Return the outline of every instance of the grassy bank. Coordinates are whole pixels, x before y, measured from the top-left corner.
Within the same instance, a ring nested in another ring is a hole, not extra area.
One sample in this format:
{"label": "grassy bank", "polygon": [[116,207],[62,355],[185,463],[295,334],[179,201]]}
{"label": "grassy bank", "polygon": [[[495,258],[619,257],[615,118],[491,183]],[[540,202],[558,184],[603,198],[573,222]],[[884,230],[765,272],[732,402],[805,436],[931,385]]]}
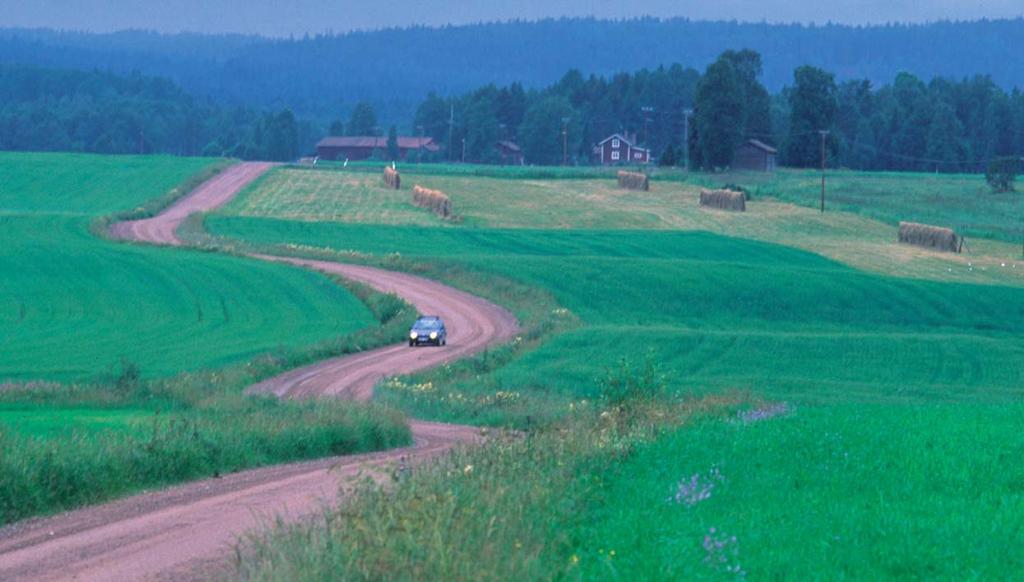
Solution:
{"label": "grassy bank", "polygon": [[335,402],[284,402],[246,397],[222,375],[210,373],[154,383],[123,379],[118,385],[85,387],[46,385],[0,387],[0,526],[26,517],[63,511],[150,488],[276,463],[385,449],[410,443],[411,436],[402,414],[381,407]]}
{"label": "grassy bank", "polygon": [[294,580],[343,579],[529,580],[554,578],[567,571],[575,548],[574,531],[586,522],[604,473],[665,430],[727,413],[739,399],[722,397],[656,407],[642,405],[621,414],[600,416],[594,409],[582,409],[565,425],[521,436],[496,434],[483,448],[461,451],[441,462],[408,475],[399,474],[394,487],[384,489],[367,485],[352,503],[314,523],[280,527],[246,547],[240,567],[241,578],[253,580]]}
{"label": "grassy bank", "polygon": [[464,452],[439,465],[400,479],[390,491],[366,487],[351,505],[309,525],[277,527],[248,546],[239,565],[241,578],[252,580],[391,579],[502,580],[516,579],[635,580],[816,578],[885,579],[1013,578],[1024,563],[1013,542],[1024,523],[1024,471],[1008,462],[1024,444],[1017,427],[1020,406],[820,407],[752,403],[735,408],[743,400],[718,398],[623,415],[580,413],[561,427],[522,438],[499,438],[480,450]]}

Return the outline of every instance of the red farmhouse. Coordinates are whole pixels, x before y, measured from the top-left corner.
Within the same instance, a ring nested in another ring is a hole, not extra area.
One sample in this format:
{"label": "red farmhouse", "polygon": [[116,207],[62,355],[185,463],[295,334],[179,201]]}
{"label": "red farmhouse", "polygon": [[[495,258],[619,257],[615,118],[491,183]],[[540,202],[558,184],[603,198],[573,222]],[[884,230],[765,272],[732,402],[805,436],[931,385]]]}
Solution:
{"label": "red farmhouse", "polygon": [[636,146],[634,141],[621,134],[616,133],[599,142],[594,149],[595,159],[602,165],[635,164],[646,164],[650,162],[650,149]]}

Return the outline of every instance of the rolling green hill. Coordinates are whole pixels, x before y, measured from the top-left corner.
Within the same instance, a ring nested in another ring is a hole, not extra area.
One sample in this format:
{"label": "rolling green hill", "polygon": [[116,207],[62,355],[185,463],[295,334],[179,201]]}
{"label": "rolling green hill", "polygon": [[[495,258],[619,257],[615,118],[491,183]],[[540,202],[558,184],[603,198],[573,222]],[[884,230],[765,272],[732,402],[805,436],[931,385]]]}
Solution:
{"label": "rolling green hill", "polygon": [[207,223],[212,232],[265,245],[286,243],[376,254],[398,253],[415,260],[438,259],[454,262],[471,271],[496,274],[551,291],[559,303],[583,319],[583,327],[557,337],[494,374],[489,382],[498,387],[528,387],[544,394],[556,389],[569,397],[593,398],[599,392],[594,380],[621,357],[640,359],[650,350],[673,377],[673,384],[688,390],[749,389],[779,397],[888,399],[917,395],[946,399],[1009,397],[1018,394],[1024,374],[1024,345],[1017,339],[1024,328],[1024,297],[1018,288],[899,279],[864,273],[806,252],[775,245],[699,232],[605,231],[545,231],[366,226],[212,216]]}
{"label": "rolling green hill", "polygon": [[370,313],[355,297],[323,276],[291,268],[213,254],[113,243],[91,234],[90,225],[98,216],[135,208],[166,193],[212,162],[198,159],[117,157],[67,155],[1,154],[0,159],[0,273],[0,379],[91,380],[119,369],[123,359],[138,365],[145,376],[164,376],[242,361],[268,351],[295,349],[376,324]]}

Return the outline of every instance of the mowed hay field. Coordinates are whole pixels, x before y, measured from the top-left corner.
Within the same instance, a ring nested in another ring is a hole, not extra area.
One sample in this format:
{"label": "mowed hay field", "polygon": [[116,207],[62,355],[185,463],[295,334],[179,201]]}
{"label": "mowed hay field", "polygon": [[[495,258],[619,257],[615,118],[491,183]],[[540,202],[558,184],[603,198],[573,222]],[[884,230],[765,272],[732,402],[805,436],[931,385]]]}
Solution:
{"label": "mowed hay field", "polygon": [[[970,237],[968,255],[941,255],[897,243],[898,212],[890,224],[849,212],[820,212],[802,204],[816,201],[815,192],[800,190],[787,202],[756,194],[744,214],[700,208],[699,193],[704,186],[719,186],[731,180],[748,185],[760,175],[748,174],[709,177],[696,174],[687,182],[683,173],[667,172],[653,182],[649,193],[619,190],[613,173],[597,178],[545,179],[450,175],[442,169],[402,168],[407,183],[417,183],[446,192],[452,200],[463,227],[514,229],[586,229],[701,230],[802,248],[864,270],[896,276],[951,281],[1024,285],[1024,264],[1018,244]],[[410,205],[411,192],[385,189],[378,172],[284,168],[275,170],[231,204],[225,213],[239,216],[277,218],[310,222],[322,221],[367,224],[452,226]],[[924,221],[930,216],[918,208],[928,208],[927,188],[902,190],[895,193],[907,215]],[[890,179],[888,174],[859,174],[859,188],[877,192]],[[985,184],[982,177],[955,177],[944,189],[951,193],[959,183],[969,183],[968,193]],[[1003,229],[1017,229],[1018,213],[995,214]],[[813,177],[809,172],[780,171],[779,182],[795,174],[804,185]],[[965,203],[975,204],[974,194],[960,194]],[[521,168],[508,168],[509,176],[521,176]]]}
{"label": "mowed hay field", "polygon": [[99,238],[90,231],[90,224],[99,216],[132,209],[161,196],[210,164],[208,160],[61,155],[0,154],[0,273],[0,380],[93,380],[120,369],[123,359],[135,363],[148,378],[243,361],[261,353],[298,348],[377,324],[365,306],[344,289],[321,275],[260,262],[204,253],[113,243]]}
{"label": "mowed hay field", "polygon": [[[651,193],[614,192],[614,180],[517,180],[439,175],[421,178],[426,185],[448,192],[463,218],[461,224],[407,224],[369,208],[333,208],[320,221],[228,212],[207,218],[207,228],[230,244],[378,263],[425,272],[509,305],[534,334],[472,361],[379,385],[377,398],[429,418],[533,429],[529,438],[500,441],[408,479],[393,493],[366,494],[357,511],[333,514],[314,525],[278,529],[241,568],[253,578],[347,576],[369,578],[420,577],[518,579],[723,579],[744,577],[909,578],[1014,577],[1024,564],[1014,542],[1024,525],[1024,475],[1012,461],[1024,448],[1018,418],[1024,372],[1024,291],[1011,244],[980,241],[992,256],[943,256],[897,245],[895,227],[850,213],[827,213],[755,197],[744,215],[699,210],[695,184],[654,181]],[[551,297],[551,303],[520,300],[529,289]],[[407,525],[398,533],[390,525],[399,514]],[[329,171],[319,177],[331,183],[339,172]]]}
{"label": "mowed hay field", "polygon": [[[969,237],[989,238],[1016,243],[1018,250],[1024,234],[1024,199],[1019,192],[993,193],[982,175],[881,172],[869,173],[845,170],[828,170],[827,175],[827,205],[829,209],[854,212],[895,225],[901,220],[938,225],[961,231]],[[721,174],[710,183],[732,183],[745,186],[755,199],[768,197],[816,208],[820,202],[821,172],[785,169],[771,174],[744,172]]]}

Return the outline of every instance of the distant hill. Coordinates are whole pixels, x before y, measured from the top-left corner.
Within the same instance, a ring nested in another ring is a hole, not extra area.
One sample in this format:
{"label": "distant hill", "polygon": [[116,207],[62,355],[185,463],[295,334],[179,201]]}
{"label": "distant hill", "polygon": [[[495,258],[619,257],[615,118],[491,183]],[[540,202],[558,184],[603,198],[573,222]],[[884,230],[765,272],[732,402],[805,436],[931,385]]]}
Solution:
{"label": "distant hill", "polygon": [[373,101],[385,122],[408,123],[416,106],[430,90],[445,94],[459,93],[489,83],[522,82],[527,88],[548,85],[573,67],[585,73],[607,74],[678,62],[701,69],[727,48],[751,48],[764,55],[764,84],[774,92],[788,83],[796,66],[812,64],[836,73],[838,81],[860,77],[878,83],[891,81],[898,72],[907,71],[927,80],[938,75],[954,79],[981,74],[989,75],[1003,88],[1024,87],[1024,59],[1020,58],[1020,40],[1024,38],[1024,19],[858,27],[834,25],[815,26],[649,19],[610,21],[588,19],[565,19],[435,28],[418,27],[282,40],[240,35],[166,35],[136,31],[102,34],[0,28],[0,63],[23,63],[54,67],[134,71],[170,77],[193,94],[207,96],[227,104],[278,107],[286,105],[307,116],[323,120],[344,116],[359,99]]}

